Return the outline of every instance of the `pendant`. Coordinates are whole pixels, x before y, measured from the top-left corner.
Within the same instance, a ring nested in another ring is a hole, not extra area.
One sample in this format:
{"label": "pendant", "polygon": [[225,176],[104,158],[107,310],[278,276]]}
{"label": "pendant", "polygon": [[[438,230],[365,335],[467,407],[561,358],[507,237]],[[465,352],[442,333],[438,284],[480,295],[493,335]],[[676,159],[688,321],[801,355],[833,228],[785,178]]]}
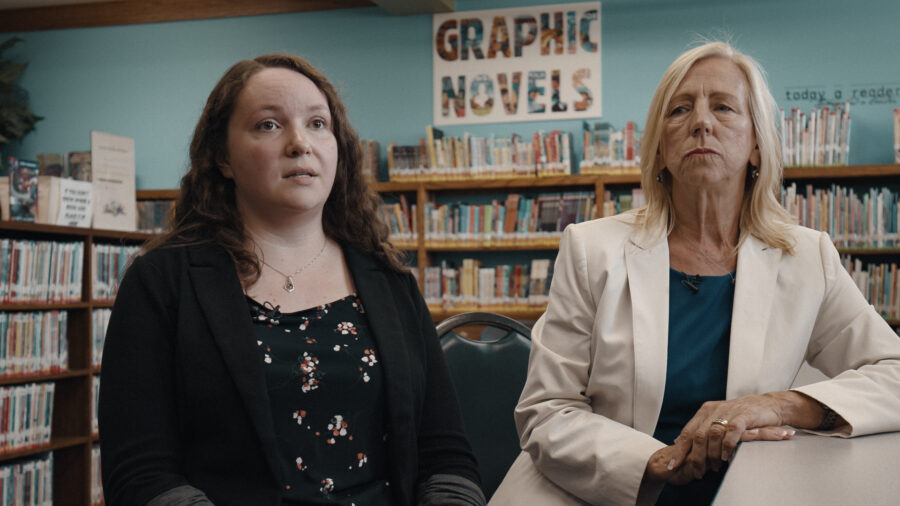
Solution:
{"label": "pendant", "polygon": [[286,292],[291,293],[295,290],[295,286],[291,277],[287,275],[283,288]]}

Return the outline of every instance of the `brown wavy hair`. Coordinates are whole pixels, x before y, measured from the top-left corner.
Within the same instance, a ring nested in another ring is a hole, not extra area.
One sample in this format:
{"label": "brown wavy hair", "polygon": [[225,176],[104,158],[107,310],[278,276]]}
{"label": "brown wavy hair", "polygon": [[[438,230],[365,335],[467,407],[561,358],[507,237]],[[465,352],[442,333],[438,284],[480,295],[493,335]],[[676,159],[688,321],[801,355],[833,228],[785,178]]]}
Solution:
{"label": "brown wavy hair", "polygon": [[357,135],[347,118],[345,109],[335,88],[324,75],[303,59],[289,54],[269,54],[238,62],[227,71],[212,90],[196,126],[190,148],[190,168],[182,180],[172,219],[172,231],[148,244],[147,250],[170,244],[216,243],[225,248],[234,260],[240,277],[246,282],[254,282],[260,276],[261,266],[257,255],[246,246],[247,237],[236,202],[234,181],[223,176],[220,168],[227,160],[227,128],[239,95],[251,77],[265,68],[283,68],[295,71],[309,78],[326,97],[332,118],[332,125],[338,148],[338,161],[334,183],[323,209],[323,226],[326,236],[343,244],[350,245],[373,255],[394,270],[406,271],[403,261],[404,254],[388,241],[389,227],[379,219],[380,197],[367,183],[361,171],[362,156]]}

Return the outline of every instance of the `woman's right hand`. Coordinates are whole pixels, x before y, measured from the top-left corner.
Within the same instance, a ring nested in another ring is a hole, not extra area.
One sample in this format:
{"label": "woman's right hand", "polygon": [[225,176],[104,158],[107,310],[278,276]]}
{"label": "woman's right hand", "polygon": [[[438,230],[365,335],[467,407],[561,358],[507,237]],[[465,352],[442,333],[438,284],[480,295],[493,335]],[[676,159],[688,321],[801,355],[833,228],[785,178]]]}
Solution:
{"label": "woman's right hand", "polygon": [[[675,485],[682,485],[701,478],[706,470],[702,470],[698,475],[697,470],[690,466],[684,465],[693,446],[693,441],[682,433],[676,439],[673,445],[662,448],[653,453],[648,461],[644,475],[644,480],[663,481]],[[779,440],[790,439],[796,431],[792,429],[778,426],[771,426],[746,430],[742,434],[740,440],[744,442],[758,440]]]}

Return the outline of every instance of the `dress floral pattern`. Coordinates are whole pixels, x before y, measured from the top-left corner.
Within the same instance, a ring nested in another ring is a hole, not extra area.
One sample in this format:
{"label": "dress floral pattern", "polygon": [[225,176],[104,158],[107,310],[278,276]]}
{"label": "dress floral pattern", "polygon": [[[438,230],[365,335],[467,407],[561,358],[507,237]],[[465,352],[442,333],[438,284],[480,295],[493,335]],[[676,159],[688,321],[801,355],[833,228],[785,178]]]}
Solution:
{"label": "dress floral pattern", "polygon": [[265,373],[279,452],[286,504],[314,502],[318,504],[375,505],[391,503],[384,418],[383,372],[361,300],[354,294],[332,303],[293,313],[283,314],[268,302],[261,304],[247,297],[261,363]]}

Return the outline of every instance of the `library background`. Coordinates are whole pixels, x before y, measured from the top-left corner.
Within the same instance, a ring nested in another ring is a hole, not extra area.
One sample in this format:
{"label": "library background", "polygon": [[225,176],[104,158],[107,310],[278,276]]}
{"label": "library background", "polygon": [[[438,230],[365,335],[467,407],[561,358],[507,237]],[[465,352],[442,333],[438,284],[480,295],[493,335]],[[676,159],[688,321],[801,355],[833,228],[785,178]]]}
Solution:
{"label": "library background", "polygon": [[[438,16],[475,10],[522,8],[551,13],[576,4],[551,0],[299,1],[289,8],[274,0],[223,3],[206,0],[153,3],[130,0],[92,4],[49,1],[47,6],[0,0],[0,42],[21,38],[0,50],[0,65],[28,64],[11,82],[27,93],[27,106],[39,119],[31,132],[0,138],[2,160],[0,254],[0,489],[32,504],[101,504],[96,408],[104,331],[120,274],[143,242],[160,231],[187,165],[187,148],[193,127],[213,84],[235,61],[277,51],[302,55],[337,84],[366,154],[366,166],[385,202],[382,216],[392,227],[394,243],[405,250],[436,321],[475,309],[505,314],[530,324],[542,314],[561,232],[567,224],[613,214],[642,205],[637,169],[641,131],[652,92],[670,61],[702,37],[725,39],[761,61],[782,114],[785,179],[781,200],[802,225],[829,231],[859,287],[893,327],[900,327],[898,207],[900,122],[900,70],[889,48],[900,46],[900,5],[892,0],[754,0],[607,0],[598,4],[597,78],[603,89],[594,98],[603,113],[589,118],[554,119],[554,108],[534,121],[435,124],[433,26]],[[135,197],[121,209],[125,220],[98,221],[100,200],[123,188]],[[131,174],[135,182],[116,188],[103,187],[96,176],[107,171]],[[104,138],[122,149],[104,151]]]}

